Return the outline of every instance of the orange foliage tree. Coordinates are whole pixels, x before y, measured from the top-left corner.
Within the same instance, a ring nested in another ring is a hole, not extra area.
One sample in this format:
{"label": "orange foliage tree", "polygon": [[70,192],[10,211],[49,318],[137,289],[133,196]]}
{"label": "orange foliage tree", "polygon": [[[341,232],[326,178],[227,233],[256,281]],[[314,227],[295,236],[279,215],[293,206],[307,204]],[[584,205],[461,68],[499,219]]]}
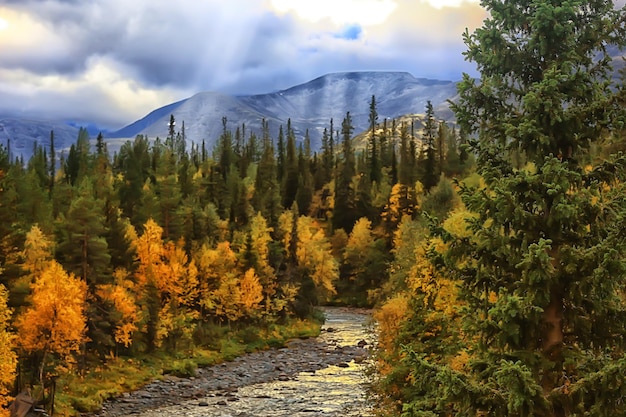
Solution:
{"label": "orange foliage tree", "polygon": [[31,306],[18,317],[16,325],[19,336],[19,344],[27,353],[36,353],[41,360],[39,364],[39,379],[42,383],[44,379],[44,372],[49,361],[55,361],[58,368],[69,366],[75,361],[73,355],[79,352],[82,344],[86,341],[86,319],[85,312],[87,293],[87,286],[85,282],[68,273],[55,261],[50,261],[44,268],[31,285]]}
{"label": "orange foliage tree", "polygon": [[184,249],[184,241],[163,243],[163,229],[154,220],[149,219],[144,226],[144,233],[134,240],[138,263],[136,272],[137,282],[137,294],[143,313],[143,319],[146,324],[149,347],[153,348],[161,345],[164,341],[168,341],[175,350],[177,340],[190,341],[195,321],[200,315],[194,307],[199,294],[198,271],[194,260],[189,261]]}
{"label": "orange foliage tree", "polygon": [[297,222],[297,244],[296,255],[299,266],[305,270],[314,283],[314,287],[318,297],[321,299],[326,299],[337,292],[334,283],[339,277],[339,266],[337,261],[332,254],[332,249],[323,229],[316,224],[313,219],[307,216],[301,216]]}
{"label": "orange foliage tree", "polygon": [[4,407],[12,400],[8,395],[12,386],[14,381],[17,362],[17,358],[13,349],[15,341],[15,336],[9,330],[9,323],[11,316],[11,309],[7,308],[8,292],[4,286],[0,283],[0,417],[8,417],[9,413]]}
{"label": "orange foliage tree", "polygon": [[157,287],[161,300],[157,338],[159,342],[168,341],[175,350],[177,341],[191,342],[191,340],[196,321],[199,316],[198,311],[194,309],[194,304],[198,296],[198,271],[193,260],[189,262],[184,249],[184,240],[177,243],[169,242],[164,246],[163,262],[160,266],[157,282]]}
{"label": "orange foliage tree", "polygon": [[123,269],[118,269],[113,274],[115,282],[112,284],[99,285],[97,295],[106,302],[112,304],[113,308],[111,313],[111,317],[114,327],[113,334],[115,342],[126,347],[131,346],[133,334],[138,330],[139,314],[139,310],[136,301],[136,296],[134,292],[134,284],[128,277],[128,272]]}
{"label": "orange foliage tree", "polygon": [[260,282],[259,278],[256,274],[254,269],[250,267],[239,281],[240,302],[240,306],[246,316],[253,317],[257,315],[261,301],[263,300],[263,287]]}

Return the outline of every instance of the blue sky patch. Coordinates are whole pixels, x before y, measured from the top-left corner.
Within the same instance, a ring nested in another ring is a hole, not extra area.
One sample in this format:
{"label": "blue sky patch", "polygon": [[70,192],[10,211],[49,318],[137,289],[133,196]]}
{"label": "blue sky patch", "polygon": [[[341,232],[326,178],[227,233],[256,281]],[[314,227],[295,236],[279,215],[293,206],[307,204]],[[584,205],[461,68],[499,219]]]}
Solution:
{"label": "blue sky patch", "polygon": [[345,27],[344,27],[342,31],[336,35],[336,38],[340,38],[350,40],[355,40],[359,38],[362,32],[362,28],[360,25],[356,24],[352,24]]}

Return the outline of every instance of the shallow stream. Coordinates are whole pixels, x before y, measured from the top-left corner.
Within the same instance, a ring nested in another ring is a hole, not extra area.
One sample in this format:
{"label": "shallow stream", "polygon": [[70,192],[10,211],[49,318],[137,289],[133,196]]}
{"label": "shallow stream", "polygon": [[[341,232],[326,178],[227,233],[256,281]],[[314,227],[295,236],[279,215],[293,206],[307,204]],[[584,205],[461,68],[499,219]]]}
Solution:
{"label": "shallow stream", "polygon": [[370,317],[367,311],[342,308],[325,308],[326,320],[320,336],[314,339],[293,341],[285,348],[248,355],[231,362],[205,369],[194,380],[173,381],[175,389],[168,389],[169,393],[182,389],[188,392],[194,392],[193,399],[186,399],[184,395],[163,405],[147,407],[144,402],[159,394],[157,388],[148,387],[140,393],[118,400],[124,408],[105,407],[104,415],[118,416],[129,415],[144,417],[219,417],[286,416],[295,417],[308,416],[334,416],[351,417],[372,415],[366,394],[367,380],[367,351],[374,341],[369,324]]}

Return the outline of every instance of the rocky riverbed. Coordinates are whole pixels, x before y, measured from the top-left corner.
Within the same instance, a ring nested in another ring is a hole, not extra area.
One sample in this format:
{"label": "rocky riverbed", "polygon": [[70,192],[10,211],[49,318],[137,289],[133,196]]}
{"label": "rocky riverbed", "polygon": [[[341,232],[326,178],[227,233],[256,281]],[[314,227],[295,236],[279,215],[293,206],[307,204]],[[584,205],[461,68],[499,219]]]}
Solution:
{"label": "rocky riverbed", "polygon": [[248,354],[229,362],[198,370],[194,378],[180,378],[169,376],[161,380],[152,382],[141,389],[105,403],[99,416],[115,417],[139,414],[143,417],[159,417],[266,416],[296,416],[340,415],[344,417],[369,415],[366,392],[365,362],[374,337],[368,327],[369,311],[340,308],[325,308],[326,320],[319,337],[303,340],[299,339],[289,342],[286,347]]}

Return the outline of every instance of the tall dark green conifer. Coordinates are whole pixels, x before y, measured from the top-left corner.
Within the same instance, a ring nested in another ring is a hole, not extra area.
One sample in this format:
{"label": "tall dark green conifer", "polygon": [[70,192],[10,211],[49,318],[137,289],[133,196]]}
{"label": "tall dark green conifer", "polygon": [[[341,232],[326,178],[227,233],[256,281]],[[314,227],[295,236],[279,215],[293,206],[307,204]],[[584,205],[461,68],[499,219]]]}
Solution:
{"label": "tall dark green conifer", "polygon": [[274,148],[269,133],[269,127],[266,121],[263,121],[263,146],[261,160],[259,161],[255,183],[254,192],[252,202],[255,211],[260,211],[271,227],[276,227],[280,213],[280,187],[277,178],[276,171],[277,169]]}
{"label": "tall dark green conifer", "polygon": [[54,132],[52,129],[50,132],[50,149],[49,160],[50,158],[49,167],[50,172],[49,176],[50,178],[49,193],[51,194],[53,189],[56,175],[56,156],[54,140]]}
{"label": "tall dark green conifer", "polygon": [[426,111],[423,136],[422,161],[423,166],[421,167],[422,173],[421,181],[427,191],[436,185],[439,181],[440,173],[437,155],[436,140],[436,133],[437,129],[432,102],[429,100],[426,107]]}
{"label": "tall dark green conifer", "polygon": [[305,134],[304,147],[299,147],[298,164],[298,189],[296,195],[296,201],[301,215],[308,215],[313,195],[313,190],[314,186],[313,181],[313,177],[311,171],[311,152],[309,132],[307,130]]}
{"label": "tall dark green conifer", "polygon": [[291,207],[291,206],[295,200],[298,189],[298,180],[299,174],[298,157],[296,152],[295,133],[292,128],[290,119],[289,118],[287,128],[287,143],[285,165],[285,172],[282,189],[282,203],[283,207]]}
{"label": "tall dark green conifer", "polygon": [[356,173],[355,164],[355,157],[352,145],[352,133],[354,128],[352,124],[352,119],[348,111],[342,123],[342,133],[343,137],[342,144],[342,158],[337,171],[337,175],[335,181],[335,203],[332,220],[333,229],[343,229],[348,233],[351,229],[358,217],[355,211],[355,191],[352,182],[353,178]]}
{"label": "tall dark green conifer", "polygon": [[[623,293],[626,286],[626,240],[624,233],[626,178],[626,161],[622,155],[609,156],[607,160],[588,162],[590,146],[617,132],[625,116],[623,107],[617,105],[617,97],[624,94],[624,86],[612,79],[608,45],[626,46],[625,9],[615,10],[612,1],[518,1],[482,0],[488,12],[484,26],[465,36],[467,58],[476,63],[482,77],[478,79],[465,75],[459,86],[460,99],[453,107],[463,130],[478,137],[472,144],[486,188],[461,190],[466,207],[475,213],[470,236],[451,240],[447,258],[448,273],[458,281],[461,309],[457,310],[463,329],[465,351],[469,358],[463,366],[453,366],[446,360],[461,352],[459,348],[446,359],[441,353],[452,346],[438,346],[410,354],[415,397],[403,407],[407,415],[467,415],[556,417],[573,416],[604,416],[623,415],[626,392],[626,305]],[[528,163],[518,169],[513,157],[522,150]]]}
{"label": "tall dark green conifer", "polygon": [[285,143],[283,126],[280,124],[277,143],[277,154],[276,158],[277,164],[277,178],[280,184],[283,180],[285,174],[285,166],[286,168],[285,159],[285,154],[286,152],[285,147]]}
{"label": "tall dark green conifer", "polygon": [[378,144],[376,132],[378,113],[376,107],[376,100],[374,95],[372,95],[370,103],[369,120],[369,146],[370,150],[369,161],[369,178],[371,182],[380,183],[382,173],[381,172],[381,157]]}
{"label": "tall dark green conifer", "polygon": [[114,168],[116,173],[120,173],[124,180],[118,185],[118,190],[120,205],[124,215],[130,219],[134,226],[139,227],[144,224],[137,219],[136,215],[142,199],[143,189],[145,183],[152,173],[150,149],[148,138],[142,135],[138,135],[133,142],[128,141],[122,145],[115,161]]}

